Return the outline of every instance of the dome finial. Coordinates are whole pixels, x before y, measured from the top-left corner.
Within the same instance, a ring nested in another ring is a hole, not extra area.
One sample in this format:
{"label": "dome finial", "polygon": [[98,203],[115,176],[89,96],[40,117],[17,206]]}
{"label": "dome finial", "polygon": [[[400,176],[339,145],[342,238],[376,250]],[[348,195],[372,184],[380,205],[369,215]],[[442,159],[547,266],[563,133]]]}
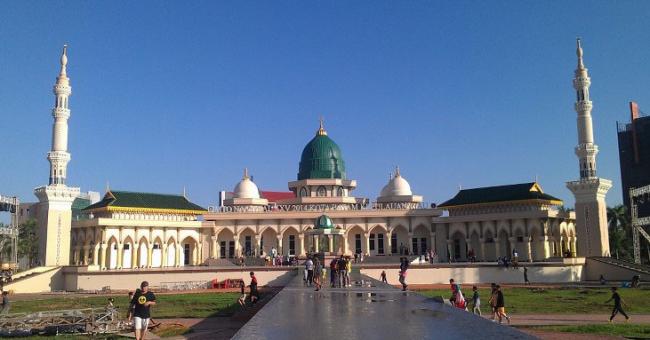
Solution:
{"label": "dome finial", "polygon": [[400,172],[399,166],[396,166],[395,171],[395,177],[401,177]]}
{"label": "dome finial", "polygon": [[319,128],[316,134],[320,136],[327,135],[327,133],[324,128],[324,120],[322,116],[320,116],[319,121]]}
{"label": "dome finial", "polygon": [[245,168],[244,169],[243,179],[247,179],[251,178],[249,176],[248,168],[247,167]]}

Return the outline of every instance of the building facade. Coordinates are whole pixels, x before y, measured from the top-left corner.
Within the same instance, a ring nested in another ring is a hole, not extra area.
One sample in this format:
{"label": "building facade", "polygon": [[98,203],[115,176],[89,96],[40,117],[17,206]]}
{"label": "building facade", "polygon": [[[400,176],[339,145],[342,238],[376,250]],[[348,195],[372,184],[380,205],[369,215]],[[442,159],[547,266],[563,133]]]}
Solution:
{"label": "building facade", "polygon": [[[630,210],[630,201],[629,192],[630,188],[638,188],[646,185],[650,185],[650,117],[642,115],[636,102],[630,102],[630,123],[617,123],[619,155],[623,201],[629,212]],[[639,207],[639,216],[650,216],[650,204],[641,204]]]}

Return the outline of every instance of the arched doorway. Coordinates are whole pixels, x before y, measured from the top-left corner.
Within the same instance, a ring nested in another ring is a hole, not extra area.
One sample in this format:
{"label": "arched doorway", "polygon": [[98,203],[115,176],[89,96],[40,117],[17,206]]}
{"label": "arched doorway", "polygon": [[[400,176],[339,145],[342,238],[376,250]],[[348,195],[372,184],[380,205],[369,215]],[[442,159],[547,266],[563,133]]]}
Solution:
{"label": "arched doorway", "polygon": [[[349,252],[356,254],[366,253],[368,251],[365,249],[365,238],[363,229],[360,226],[356,225],[347,230],[346,239],[347,243]],[[325,243],[327,243],[327,238],[324,238]]]}
{"label": "arched doorway", "polygon": [[261,240],[260,240],[262,251],[265,256],[270,254],[273,247],[277,250],[277,234],[275,230],[271,227],[266,227],[268,228],[264,229],[261,235]]}
{"label": "arched doorway", "polygon": [[497,254],[497,257],[501,257],[505,256],[506,257],[511,258],[512,254],[512,250],[511,247],[508,233],[505,230],[501,229],[499,233],[498,239],[499,245],[499,254]]}
{"label": "arched doorway", "polygon": [[176,259],[176,255],[177,251],[176,247],[176,243],[173,237],[167,241],[167,244],[166,266],[171,267],[177,266]]}
{"label": "arched doorway", "polygon": [[139,251],[138,249],[139,257],[139,266],[140,268],[144,268],[148,266],[148,247],[149,243],[147,239],[144,237],[142,237],[139,243]]}
{"label": "arched doorway", "polygon": [[457,231],[452,235],[451,240],[450,254],[452,260],[459,262],[467,261],[467,245],[465,235],[459,231]]}
{"label": "arched doorway", "polygon": [[430,246],[429,242],[429,238],[430,234],[428,229],[423,225],[418,225],[413,232],[413,237],[411,241],[411,245],[412,249],[414,255],[421,255],[425,254],[428,250]]}
{"label": "arched doorway", "polygon": [[239,235],[239,249],[241,249],[241,254],[244,256],[253,256],[255,253],[255,232],[250,228],[245,228]]}
{"label": "arched doorway", "polygon": [[[218,258],[234,258],[235,249],[234,234],[228,229],[223,229],[218,233],[217,238],[218,245],[219,249]],[[179,265],[183,265],[184,261],[179,261]],[[183,248],[181,250],[181,255],[183,256],[184,251]],[[182,243],[181,247],[183,247]]]}
{"label": "arched doorway", "polygon": [[107,268],[110,269],[116,269],[118,264],[117,262],[118,256],[118,250],[117,241],[115,237],[111,237],[108,242],[107,261]]}
{"label": "arched doorway", "polygon": [[133,242],[130,236],[125,239],[123,246],[122,264],[122,268],[130,268],[132,267],[133,255]]}
{"label": "arched doorway", "polygon": [[409,255],[409,243],[410,241],[408,235],[408,231],[405,227],[401,225],[397,225],[397,226],[393,228],[391,235],[391,250],[393,254],[405,255]]}
{"label": "arched doorway", "polygon": [[293,227],[289,227],[285,229],[282,235],[282,255],[298,255],[299,248],[298,231]]}
{"label": "arched doorway", "polygon": [[199,261],[198,247],[197,249],[198,242],[194,238],[187,236],[181,243],[180,262],[179,260],[181,266],[197,265]]}
{"label": "arched doorway", "polygon": [[160,268],[162,265],[162,242],[160,238],[158,237],[157,236],[153,244],[152,257],[151,266],[155,268]]}
{"label": "arched doorway", "polygon": [[485,231],[484,236],[484,248],[485,256],[484,261],[496,261],[497,257],[496,250],[495,239],[493,234],[491,230],[489,230],[489,229]]}
{"label": "arched doorway", "polygon": [[369,254],[372,256],[381,255],[385,255],[387,251],[386,229],[382,225],[377,225],[371,229],[369,236]]}
{"label": "arched doorway", "polygon": [[472,253],[475,258],[475,260],[481,261],[485,261],[484,254],[481,253],[481,244],[479,236],[477,231],[475,230],[471,233],[470,238],[470,244],[468,253]]}

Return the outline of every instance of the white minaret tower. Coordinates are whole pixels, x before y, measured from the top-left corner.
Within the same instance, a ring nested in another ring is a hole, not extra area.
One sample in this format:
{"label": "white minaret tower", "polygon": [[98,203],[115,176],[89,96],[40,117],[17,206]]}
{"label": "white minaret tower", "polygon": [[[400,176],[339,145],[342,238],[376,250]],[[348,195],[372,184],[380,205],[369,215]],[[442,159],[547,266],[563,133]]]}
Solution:
{"label": "white minaret tower", "polygon": [[68,120],[70,116],[70,110],[68,106],[68,99],[71,94],[71,89],[66,72],[67,60],[67,45],[64,45],[62,55],[60,60],[61,66],[59,75],[53,89],[56,100],[52,113],[54,120],[51,151],[49,152],[47,157],[50,163],[49,185],[65,184],[67,165],[70,160],[70,155],[67,151],[68,139]]}
{"label": "white minaret tower", "polygon": [[55,266],[68,265],[70,257],[70,241],[72,212],[71,207],[73,200],[80,195],[80,188],[66,187],[65,182],[67,175],[67,165],[70,160],[70,155],[67,151],[68,137],[68,126],[67,122],[70,115],[68,104],[68,99],[71,93],[71,89],[66,72],[67,60],[67,45],[64,45],[61,60],[61,68],[53,89],[56,99],[52,113],[54,120],[51,150],[46,157],[50,163],[49,185],[35,189],[35,194],[39,200],[37,211],[39,230],[39,255],[41,264],[47,266]]}
{"label": "white minaret tower", "polygon": [[[592,108],[589,91],[591,81],[583,61],[583,52],[580,39],[577,39],[577,53],[578,62],[573,81],[573,86],[576,91],[575,111],[578,115],[577,119],[578,141],[575,152],[579,160],[580,177],[578,181],[567,182],[567,186],[573,193],[575,197],[577,256],[610,256],[605,197],[612,184],[610,180],[596,177],[596,156],[598,152],[598,148],[594,141],[591,112]],[[576,255],[575,239],[570,240],[572,254]]]}

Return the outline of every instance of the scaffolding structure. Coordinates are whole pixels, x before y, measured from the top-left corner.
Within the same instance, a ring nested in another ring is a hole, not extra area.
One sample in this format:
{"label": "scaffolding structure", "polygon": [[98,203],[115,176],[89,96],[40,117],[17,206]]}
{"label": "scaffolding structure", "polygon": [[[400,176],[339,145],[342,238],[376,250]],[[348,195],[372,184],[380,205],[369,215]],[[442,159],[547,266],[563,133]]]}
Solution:
{"label": "scaffolding structure", "polygon": [[650,202],[650,185],[649,185],[638,188],[630,188],[629,192],[631,211],[631,219],[633,239],[634,257],[634,262],[637,264],[641,264],[640,234],[650,243],[650,235],[644,230],[644,226],[650,226],[650,216],[638,217],[638,207],[639,203]]}
{"label": "scaffolding structure", "polygon": [[[0,194],[0,212],[8,212],[11,214],[10,225],[0,228],[0,271],[2,271],[3,277],[6,272],[15,270],[18,263],[18,237],[19,233],[18,220],[18,213],[20,202],[18,198],[14,196],[6,196]],[[7,261],[1,257],[7,247],[11,248],[11,258]]]}

